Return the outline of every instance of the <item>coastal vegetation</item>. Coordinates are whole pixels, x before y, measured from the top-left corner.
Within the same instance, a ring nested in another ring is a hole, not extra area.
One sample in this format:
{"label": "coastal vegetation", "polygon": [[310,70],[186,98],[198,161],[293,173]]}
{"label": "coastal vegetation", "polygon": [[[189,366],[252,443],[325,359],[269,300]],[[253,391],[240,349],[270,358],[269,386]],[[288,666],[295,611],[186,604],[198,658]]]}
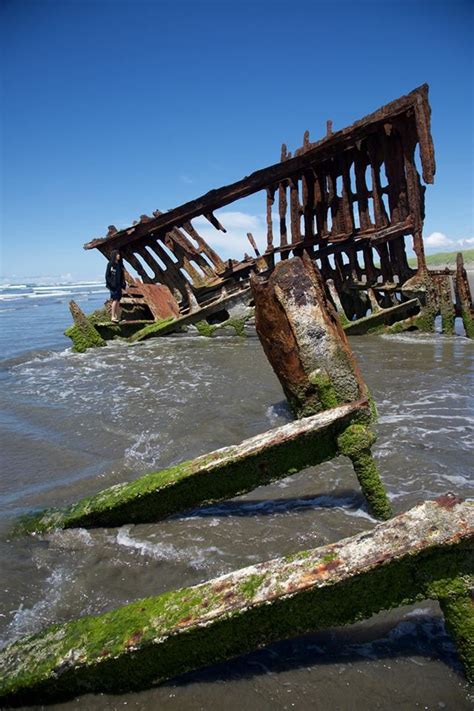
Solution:
{"label": "coastal vegetation", "polygon": [[[437,268],[442,268],[447,267],[452,268],[456,268],[456,255],[461,251],[463,255],[464,265],[467,270],[474,270],[474,249],[468,249],[449,252],[440,252],[425,256],[428,267]],[[416,257],[408,258],[408,263],[410,267],[416,267],[417,263]]]}

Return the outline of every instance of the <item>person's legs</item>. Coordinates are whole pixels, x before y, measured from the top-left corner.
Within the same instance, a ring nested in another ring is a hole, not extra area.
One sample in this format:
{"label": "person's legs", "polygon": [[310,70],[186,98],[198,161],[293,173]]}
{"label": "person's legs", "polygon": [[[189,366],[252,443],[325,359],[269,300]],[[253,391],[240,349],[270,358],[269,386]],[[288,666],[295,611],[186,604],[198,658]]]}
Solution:
{"label": "person's legs", "polygon": [[111,310],[111,320],[114,321],[118,321],[118,313],[119,301],[114,299],[113,301],[112,299]]}
{"label": "person's legs", "polygon": [[110,294],[111,298],[111,320],[114,322],[118,322],[120,319],[120,301],[122,294],[121,290],[111,290]]}

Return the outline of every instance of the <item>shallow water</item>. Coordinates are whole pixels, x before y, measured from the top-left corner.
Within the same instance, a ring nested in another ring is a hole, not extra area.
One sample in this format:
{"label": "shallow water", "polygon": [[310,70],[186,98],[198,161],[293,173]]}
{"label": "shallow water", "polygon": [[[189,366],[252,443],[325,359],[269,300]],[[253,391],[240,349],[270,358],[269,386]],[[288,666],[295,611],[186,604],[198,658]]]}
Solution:
{"label": "shallow water", "polygon": [[[119,343],[81,355],[72,353],[61,333],[69,323],[65,299],[44,300],[35,308],[0,311],[4,360],[0,362],[0,448],[2,458],[0,540],[2,575],[0,586],[0,638],[2,644],[55,622],[107,610],[135,599],[185,585],[191,585],[242,566],[340,539],[373,526],[349,463],[340,459],[305,471],[222,504],[201,509],[154,524],[105,529],[61,531],[46,537],[9,538],[13,518],[33,508],[64,504],[108,486],[243,439],[291,419],[280,388],[251,329],[246,340],[228,335],[209,340],[191,333],[130,346]],[[152,690],[120,696],[91,695],[54,707],[64,709],[164,708],[186,710],[214,708],[239,709],[385,709],[390,708],[469,709],[472,701],[437,605],[428,603],[381,614],[363,623],[276,644],[242,658],[187,675]],[[351,342],[380,411],[375,451],[394,509],[398,512],[447,491],[472,497],[474,344],[463,337],[409,335],[353,338]],[[100,297],[89,293],[78,302],[88,311],[100,304]]]}

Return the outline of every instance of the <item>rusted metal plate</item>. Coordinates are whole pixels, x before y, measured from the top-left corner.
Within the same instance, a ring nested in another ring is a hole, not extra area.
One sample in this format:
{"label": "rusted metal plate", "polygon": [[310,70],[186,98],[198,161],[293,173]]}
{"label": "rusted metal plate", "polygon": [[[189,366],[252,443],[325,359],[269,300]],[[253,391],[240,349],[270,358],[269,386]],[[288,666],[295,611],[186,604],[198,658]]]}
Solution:
{"label": "rusted metal plate", "polygon": [[178,318],[180,314],[179,305],[169,289],[165,285],[157,284],[138,284],[128,289],[133,298],[135,293],[140,293],[156,321],[162,320],[171,317]]}

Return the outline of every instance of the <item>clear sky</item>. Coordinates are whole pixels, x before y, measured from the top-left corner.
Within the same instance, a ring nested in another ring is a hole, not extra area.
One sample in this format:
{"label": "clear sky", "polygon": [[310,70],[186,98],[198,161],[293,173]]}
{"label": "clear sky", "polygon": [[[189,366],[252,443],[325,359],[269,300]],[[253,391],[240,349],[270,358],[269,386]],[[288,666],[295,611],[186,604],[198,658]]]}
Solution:
{"label": "clear sky", "polygon": [[[325,133],[325,119],[332,118],[335,131],[424,82],[429,83],[437,167],[435,186],[427,186],[425,236],[431,250],[473,246],[473,0],[356,2],[289,0],[218,1],[154,0],[2,0],[1,9],[3,66],[2,117],[2,245],[0,273],[3,277],[37,275],[70,275],[73,279],[101,277],[106,262],[98,253],[82,251],[83,242],[106,233],[109,223],[122,228],[143,213],[167,209],[279,160],[280,144],[285,141],[291,151],[300,145],[306,128],[314,141]],[[251,198],[237,208],[229,207],[223,221],[230,229],[229,239],[215,232],[222,255],[241,257],[245,248],[238,237],[249,230],[261,236],[263,203]]]}

